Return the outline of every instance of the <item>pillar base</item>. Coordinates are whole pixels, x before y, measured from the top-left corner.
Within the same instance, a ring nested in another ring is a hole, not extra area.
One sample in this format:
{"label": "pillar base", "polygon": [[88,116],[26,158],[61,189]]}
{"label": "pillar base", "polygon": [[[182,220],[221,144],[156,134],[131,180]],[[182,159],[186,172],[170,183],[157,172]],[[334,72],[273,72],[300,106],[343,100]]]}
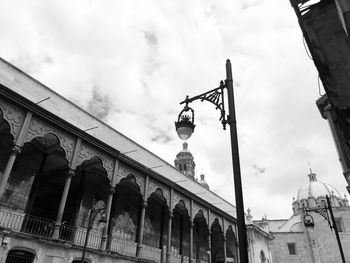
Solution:
{"label": "pillar base", "polygon": [[52,239],[59,239],[60,230],[60,226],[62,225],[56,223],[54,226],[53,234],[52,235]]}

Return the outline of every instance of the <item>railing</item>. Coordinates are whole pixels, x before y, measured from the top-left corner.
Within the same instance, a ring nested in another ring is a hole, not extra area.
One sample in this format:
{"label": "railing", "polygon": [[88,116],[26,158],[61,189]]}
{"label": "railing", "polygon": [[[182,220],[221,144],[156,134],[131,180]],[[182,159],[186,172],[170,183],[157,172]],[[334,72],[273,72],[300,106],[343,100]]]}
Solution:
{"label": "railing", "polygon": [[170,255],[170,263],[181,263],[181,260],[182,256],[178,254],[173,254],[172,252]]}
{"label": "railing", "polygon": [[22,225],[21,232],[29,233],[38,236],[47,237],[51,237],[53,231],[54,223],[53,221],[48,220],[40,218],[34,216],[26,215],[24,218]]}
{"label": "railing", "polygon": [[161,260],[161,249],[153,247],[147,246],[148,245],[143,245],[141,249],[141,258],[158,262],[162,261]]}
{"label": "railing", "polygon": [[63,224],[60,226],[60,230],[59,239],[68,241],[73,242],[74,242],[74,236],[76,231],[76,227],[71,226],[69,225]]}
{"label": "railing", "polygon": [[[87,247],[95,248],[99,249],[101,244],[102,235],[101,233],[94,230],[91,230],[89,234],[89,237]],[[87,229],[78,228],[75,230],[74,239],[74,243],[81,246],[84,246],[85,241],[86,237]]]}
{"label": "railing", "polygon": [[120,254],[132,257],[135,257],[136,255],[137,243],[133,241],[123,240],[115,238],[112,238],[111,243],[111,251],[116,252]]}
{"label": "railing", "polygon": [[0,208],[0,227],[11,229],[16,231],[20,231],[22,226],[23,220],[25,215],[17,212],[11,211],[6,210],[2,208]]}

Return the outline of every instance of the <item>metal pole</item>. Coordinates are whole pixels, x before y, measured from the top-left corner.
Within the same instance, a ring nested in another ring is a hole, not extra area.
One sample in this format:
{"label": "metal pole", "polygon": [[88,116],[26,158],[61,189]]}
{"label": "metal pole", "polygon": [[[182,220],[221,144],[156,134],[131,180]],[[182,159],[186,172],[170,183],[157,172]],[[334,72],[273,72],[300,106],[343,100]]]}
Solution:
{"label": "metal pole", "polygon": [[92,209],[89,217],[88,226],[85,239],[83,250],[82,254],[81,263],[85,263],[85,255],[88,242],[89,236],[90,231],[92,222],[92,215],[94,212],[94,210]]}
{"label": "metal pole", "polygon": [[343,263],[347,262],[345,260],[345,259],[341,243],[339,236],[339,235],[335,221],[335,220],[331,205],[328,195],[326,195],[327,205],[328,205],[328,209],[330,213],[331,218],[333,227],[334,228],[337,241],[341,257]]}
{"label": "metal pole", "polygon": [[248,263],[247,238],[245,220],[243,201],[242,187],[240,166],[238,144],[236,122],[233,87],[232,72],[230,60],[226,60],[226,75],[227,77],[225,82],[228,93],[229,115],[227,123],[230,125],[231,145],[233,168],[233,173],[236,203],[237,219],[238,230],[239,248],[240,263]]}

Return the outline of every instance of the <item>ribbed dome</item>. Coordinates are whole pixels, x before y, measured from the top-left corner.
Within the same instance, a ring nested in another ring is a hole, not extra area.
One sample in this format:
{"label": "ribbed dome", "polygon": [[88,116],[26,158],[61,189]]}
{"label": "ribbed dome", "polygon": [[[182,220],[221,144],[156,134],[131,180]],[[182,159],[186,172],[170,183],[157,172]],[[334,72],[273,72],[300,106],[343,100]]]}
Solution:
{"label": "ribbed dome", "polygon": [[321,196],[325,197],[326,195],[330,196],[334,196],[340,199],[344,199],[342,197],[336,189],[330,185],[316,180],[316,174],[310,172],[309,177],[309,183],[306,184],[300,187],[298,191],[297,197],[297,201],[300,201],[304,199],[309,199],[307,198],[312,197],[316,199]]}

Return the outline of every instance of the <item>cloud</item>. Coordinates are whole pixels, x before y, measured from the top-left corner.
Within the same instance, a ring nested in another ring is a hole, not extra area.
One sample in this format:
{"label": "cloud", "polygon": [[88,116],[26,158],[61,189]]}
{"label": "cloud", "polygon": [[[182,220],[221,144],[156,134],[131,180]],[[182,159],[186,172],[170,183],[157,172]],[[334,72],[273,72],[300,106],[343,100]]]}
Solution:
{"label": "cloud", "polygon": [[[0,42],[1,56],[56,91],[97,116],[116,129],[171,163],[182,147],[174,128],[174,122],[183,106],[178,104],[186,95],[193,96],[218,87],[220,80],[226,80],[225,62],[228,57],[232,63],[239,148],[243,191],[245,204],[258,219],[266,213],[270,217],[289,217],[291,213],[291,201],[300,186],[307,182],[308,167],[307,162],[311,161],[318,178],[333,185],[341,192],[345,192],[345,184],[329,128],[318,112],[315,102],[318,97],[317,71],[305,53],[302,41],[302,34],[293,10],[288,1],[273,0],[205,1],[99,1],[95,0],[57,1],[24,1],[0,1]],[[234,203],[234,195],[231,148],[229,128],[224,132],[219,120],[219,112],[209,103],[192,102],[190,106],[195,110],[196,129],[188,143],[197,165],[206,171],[206,178],[212,190]],[[255,176],[261,172],[265,176]]]}
{"label": "cloud", "polygon": [[92,98],[88,101],[87,110],[97,118],[102,120],[103,119],[109,114],[111,107],[111,102],[108,96],[109,95],[102,95],[99,90],[98,86],[94,86],[92,96]]}

